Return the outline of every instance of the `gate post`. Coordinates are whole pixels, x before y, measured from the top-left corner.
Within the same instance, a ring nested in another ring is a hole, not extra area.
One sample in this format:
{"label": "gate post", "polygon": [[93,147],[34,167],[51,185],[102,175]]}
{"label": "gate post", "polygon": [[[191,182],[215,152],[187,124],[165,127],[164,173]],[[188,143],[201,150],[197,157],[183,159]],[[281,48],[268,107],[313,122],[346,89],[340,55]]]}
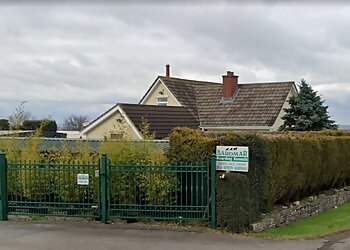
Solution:
{"label": "gate post", "polygon": [[216,155],[214,154],[213,153],[211,157],[210,168],[210,211],[210,216],[211,228],[214,229],[216,228],[216,186],[215,182],[216,176]]}
{"label": "gate post", "polygon": [[6,156],[4,152],[0,152],[0,221],[4,221],[8,220],[7,197],[8,195],[7,192],[7,163]]}
{"label": "gate post", "polygon": [[102,154],[102,158],[101,173],[100,172],[101,179],[101,222],[105,224],[107,224],[107,157],[105,153]]}

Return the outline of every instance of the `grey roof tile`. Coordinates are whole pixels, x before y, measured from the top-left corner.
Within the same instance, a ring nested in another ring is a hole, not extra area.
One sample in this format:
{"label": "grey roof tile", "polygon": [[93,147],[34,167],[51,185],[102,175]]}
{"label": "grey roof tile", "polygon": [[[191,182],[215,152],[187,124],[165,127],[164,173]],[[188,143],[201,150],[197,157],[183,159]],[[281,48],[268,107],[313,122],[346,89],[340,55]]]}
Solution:
{"label": "grey roof tile", "polygon": [[195,117],[190,113],[188,109],[184,107],[174,106],[164,106],[150,105],[128,104],[119,104],[127,115],[138,129],[140,129],[142,119],[145,119],[150,125],[150,132],[155,132],[156,139],[164,138],[168,136],[172,129],[176,127],[183,127],[198,128],[199,124]]}
{"label": "grey roof tile", "polygon": [[232,103],[221,103],[222,95],[222,83],[195,81],[170,77],[159,77],[183,106],[187,107],[200,123],[200,127],[220,127],[243,126],[272,126],[276,119],[286,99],[289,92],[294,84],[294,82],[255,83],[253,84],[239,84],[237,95]]}

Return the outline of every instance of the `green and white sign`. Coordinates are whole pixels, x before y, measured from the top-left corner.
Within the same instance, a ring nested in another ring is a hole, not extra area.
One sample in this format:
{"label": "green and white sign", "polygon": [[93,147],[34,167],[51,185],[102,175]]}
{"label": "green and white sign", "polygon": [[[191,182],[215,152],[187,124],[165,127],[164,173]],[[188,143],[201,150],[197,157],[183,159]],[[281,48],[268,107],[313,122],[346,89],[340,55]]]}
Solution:
{"label": "green and white sign", "polygon": [[249,151],[248,147],[238,146],[217,146],[216,149],[216,170],[231,171],[244,172],[248,172],[249,166]]}

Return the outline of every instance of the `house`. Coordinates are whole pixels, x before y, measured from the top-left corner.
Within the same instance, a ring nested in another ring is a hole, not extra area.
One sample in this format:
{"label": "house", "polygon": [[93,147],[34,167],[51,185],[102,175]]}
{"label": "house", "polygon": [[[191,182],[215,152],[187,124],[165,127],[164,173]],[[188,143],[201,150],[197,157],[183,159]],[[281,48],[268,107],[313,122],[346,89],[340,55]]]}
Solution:
{"label": "house", "polygon": [[155,138],[159,139],[167,137],[173,128],[178,126],[194,128],[198,128],[199,123],[186,107],[178,106],[165,106],[149,105],[127,104],[120,103],[114,106],[89,124],[81,132],[83,138],[93,139],[101,138],[120,139],[124,136],[129,139],[139,140],[143,138],[141,131],[143,121],[149,124],[149,132],[155,132]]}
{"label": "house", "polygon": [[138,104],[117,104],[86,126],[82,131],[82,138],[113,138],[118,139],[122,134],[131,139],[143,139],[140,128],[143,119],[150,124],[150,131],[154,131],[157,139],[166,137],[173,127],[183,126],[205,130],[276,130],[283,124],[282,117],[284,113],[284,108],[288,107],[288,99],[297,93],[294,81],[262,83],[238,83],[238,76],[229,70],[223,77],[222,83],[183,79],[170,76],[170,66],[166,65],[166,76],[158,76]]}

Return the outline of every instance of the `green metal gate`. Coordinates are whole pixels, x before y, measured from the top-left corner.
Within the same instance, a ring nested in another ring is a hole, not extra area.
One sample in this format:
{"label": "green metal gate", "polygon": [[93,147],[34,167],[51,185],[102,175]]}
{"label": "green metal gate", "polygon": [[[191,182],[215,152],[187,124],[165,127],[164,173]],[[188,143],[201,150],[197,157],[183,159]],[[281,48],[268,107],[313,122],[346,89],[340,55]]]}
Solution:
{"label": "green metal gate", "polygon": [[209,220],[209,180],[210,170],[209,165],[161,165],[143,164],[109,163],[108,188],[108,217],[113,218],[136,219],[155,219],[178,220]]}
{"label": "green metal gate", "polygon": [[89,185],[77,185],[77,175],[85,175],[94,176],[96,170],[99,170],[101,164],[88,162],[87,163],[71,162],[7,162],[8,215],[27,215],[77,217],[94,218],[100,218],[100,178],[89,178]]}
{"label": "green metal gate", "polygon": [[108,218],[135,219],[188,220],[211,220],[211,226],[215,229],[215,157],[212,157],[211,163],[201,164],[153,164],[142,162],[126,163],[118,162],[111,162],[104,153],[99,161],[83,163],[75,162],[7,162],[4,154],[0,152],[0,181],[1,195],[0,220],[6,220],[8,215],[60,216],[69,217],[80,217],[101,219],[102,223],[107,223]]}

